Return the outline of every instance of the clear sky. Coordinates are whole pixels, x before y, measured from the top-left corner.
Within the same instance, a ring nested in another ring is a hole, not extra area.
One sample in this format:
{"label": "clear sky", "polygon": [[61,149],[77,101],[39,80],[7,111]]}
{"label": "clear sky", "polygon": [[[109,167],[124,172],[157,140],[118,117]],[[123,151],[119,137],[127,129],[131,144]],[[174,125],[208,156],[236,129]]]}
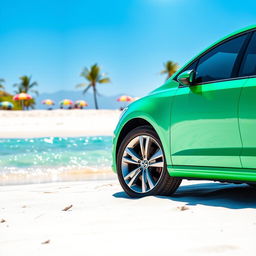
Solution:
{"label": "clear sky", "polygon": [[8,91],[13,92],[12,84],[18,81],[18,77],[22,75],[31,75],[39,84],[38,91],[43,92],[53,92],[59,90],[75,90],[74,86],[84,80],[79,76],[83,67],[98,63],[111,79],[111,84],[99,85],[100,94],[111,95],[125,93],[135,96],[141,96],[162,84],[166,77],[159,75],[165,61],[172,60],[182,65],[200,51],[221,37],[240,28],[256,23],[256,1],[220,0],[83,0],[62,0],[0,0],[0,78],[5,78]]}

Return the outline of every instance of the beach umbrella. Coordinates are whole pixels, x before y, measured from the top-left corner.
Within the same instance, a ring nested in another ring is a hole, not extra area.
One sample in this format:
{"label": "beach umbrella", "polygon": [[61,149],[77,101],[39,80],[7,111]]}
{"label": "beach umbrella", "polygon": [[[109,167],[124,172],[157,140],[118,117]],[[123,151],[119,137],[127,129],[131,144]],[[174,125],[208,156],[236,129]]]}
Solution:
{"label": "beach umbrella", "polygon": [[84,107],[88,106],[87,102],[83,100],[77,100],[75,103],[75,107],[77,108],[81,108],[82,109]]}
{"label": "beach umbrella", "polygon": [[133,98],[129,96],[125,95],[120,96],[117,100],[119,102],[132,102],[133,100]]}
{"label": "beach umbrella", "polygon": [[50,105],[55,105],[54,101],[50,99],[46,99],[42,101],[42,104],[52,106]]}
{"label": "beach umbrella", "polygon": [[14,106],[11,102],[5,101],[1,102],[0,103],[0,107],[3,109],[7,109],[8,110],[13,109]]}
{"label": "beach umbrella", "polygon": [[32,96],[26,93],[20,93],[16,95],[13,97],[13,100],[17,101],[20,100],[28,100],[32,99]]}
{"label": "beach umbrella", "polygon": [[51,106],[55,105],[54,101],[50,99],[46,99],[42,101],[42,105],[43,104],[48,106],[48,110],[51,110],[52,109]]}
{"label": "beach umbrella", "polygon": [[20,93],[14,96],[13,99],[13,100],[17,101],[21,101],[22,105],[22,109],[23,111],[24,101],[25,100],[31,100],[32,98],[32,96],[26,93],[22,92],[23,93]]}
{"label": "beach umbrella", "polygon": [[61,103],[59,103],[61,108],[63,108],[63,106],[67,106],[71,107],[73,105],[73,101],[68,99],[63,99],[63,100],[59,102]]}
{"label": "beach umbrella", "polygon": [[[134,101],[132,97],[127,95],[123,95],[121,96],[116,100],[119,102],[130,102]],[[122,109],[126,106],[124,106],[120,108],[120,110],[124,110]]]}

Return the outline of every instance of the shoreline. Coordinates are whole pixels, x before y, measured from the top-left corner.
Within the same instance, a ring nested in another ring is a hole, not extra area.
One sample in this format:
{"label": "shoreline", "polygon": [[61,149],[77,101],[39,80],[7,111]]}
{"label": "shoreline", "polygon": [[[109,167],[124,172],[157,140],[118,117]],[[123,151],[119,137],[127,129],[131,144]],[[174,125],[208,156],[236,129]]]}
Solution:
{"label": "shoreline", "polygon": [[101,181],[108,180],[112,180],[116,178],[116,174],[110,169],[95,169],[93,170],[89,168],[83,168],[81,169],[74,169],[67,171],[54,172],[38,173],[6,173],[0,174],[0,187],[10,186],[23,185],[33,185],[45,183],[66,182],[73,182],[94,181],[96,180]]}
{"label": "shoreline", "polygon": [[0,187],[10,186],[23,185],[32,185],[48,183],[74,182],[92,181],[99,180],[97,181],[111,180],[116,179],[116,175],[111,168],[99,169],[86,168],[82,168],[78,169],[79,168],[71,169],[68,170],[46,171],[38,173],[39,172],[33,173],[26,172],[18,173],[20,172],[10,173],[0,173]]}

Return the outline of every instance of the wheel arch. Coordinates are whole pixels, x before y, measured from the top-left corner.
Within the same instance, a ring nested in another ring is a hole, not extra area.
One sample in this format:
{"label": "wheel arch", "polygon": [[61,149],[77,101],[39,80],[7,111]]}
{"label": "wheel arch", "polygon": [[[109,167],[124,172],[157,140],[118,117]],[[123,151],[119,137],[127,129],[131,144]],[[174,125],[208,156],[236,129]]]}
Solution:
{"label": "wheel arch", "polygon": [[[129,132],[134,129],[138,127],[146,125],[151,127],[157,134],[163,146],[163,148],[167,164],[167,165],[171,164],[170,149],[168,145],[169,137],[166,133],[166,129],[164,132],[161,128],[154,124],[153,120],[150,120],[150,118],[138,117],[136,117],[129,120],[123,125],[118,134],[118,136],[115,147],[115,155],[113,155],[114,159],[114,163],[116,162],[117,154],[118,151],[122,141]],[[114,171],[116,169],[115,167],[117,166],[113,166]]]}
{"label": "wheel arch", "polygon": [[151,124],[146,120],[142,118],[136,118],[129,120],[122,128],[122,130],[120,131],[116,145],[116,156],[122,141],[129,132],[134,129],[138,127],[146,125],[151,127],[155,132],[157,132]]}

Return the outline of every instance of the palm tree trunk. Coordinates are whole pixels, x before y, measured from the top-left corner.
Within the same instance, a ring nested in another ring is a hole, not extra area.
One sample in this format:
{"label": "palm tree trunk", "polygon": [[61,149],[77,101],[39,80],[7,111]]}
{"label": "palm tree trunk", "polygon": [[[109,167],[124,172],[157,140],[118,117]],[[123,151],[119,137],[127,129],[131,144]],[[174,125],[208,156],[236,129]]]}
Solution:
{"label": "palm tree trunk", "polygon": [[99,109],[97,101],[96,91],[96,87],[94,85],[93,87],[94,101],[95,105],[95,109]]}

